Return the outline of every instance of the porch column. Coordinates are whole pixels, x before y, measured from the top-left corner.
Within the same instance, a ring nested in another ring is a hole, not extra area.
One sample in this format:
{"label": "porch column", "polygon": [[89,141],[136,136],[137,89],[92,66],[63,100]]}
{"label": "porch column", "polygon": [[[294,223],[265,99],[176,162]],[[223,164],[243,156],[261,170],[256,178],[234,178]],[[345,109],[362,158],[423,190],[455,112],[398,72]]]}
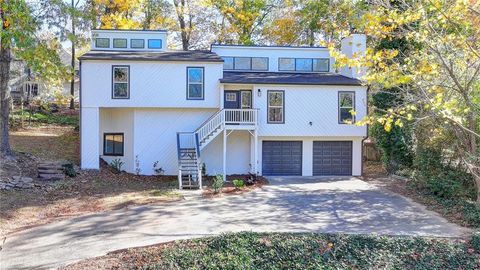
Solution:
{"label": "porch column", "polygon": [[81,169],[99,169],[100,145],[100,136],[99,132],[100,122],[99,116],[100,116],[98,107],[81,107],[81,117],[80,121],[81,129],[80,135],[81,145]]}
{"label": "porch column", "polygon": [[258,141],[257,128],[254,132],[254,167],[253,165],[254,170],[253,174],[258,174],[259,170],[258,169]]}
{"label": "porch column", "polygon": [[225,127],[223,129],[223,177],[224,181],[227,181],[226,174],[226,162],[227,144],[227,131]]}

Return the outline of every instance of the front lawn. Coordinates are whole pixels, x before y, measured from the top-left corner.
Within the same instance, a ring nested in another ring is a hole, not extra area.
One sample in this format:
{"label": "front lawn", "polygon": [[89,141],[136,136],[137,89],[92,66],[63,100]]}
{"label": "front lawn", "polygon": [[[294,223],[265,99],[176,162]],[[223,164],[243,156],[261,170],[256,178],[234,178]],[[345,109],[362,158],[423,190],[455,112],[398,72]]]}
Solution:
{"label": "front lawn", "polygon": [[213,237],[173,242],[153,246],[116,251],[101,257],[87,260],[65,267],[70,270],[79,269],[140,269],[479,269],[480,254],[476,251],[464,240],[454,240],[434,238],[408,237],[396,237],[365,235],[318,234],[308,233],[295,234],[291,233],[261,233],[241,232],[243,233],[227,234]]}

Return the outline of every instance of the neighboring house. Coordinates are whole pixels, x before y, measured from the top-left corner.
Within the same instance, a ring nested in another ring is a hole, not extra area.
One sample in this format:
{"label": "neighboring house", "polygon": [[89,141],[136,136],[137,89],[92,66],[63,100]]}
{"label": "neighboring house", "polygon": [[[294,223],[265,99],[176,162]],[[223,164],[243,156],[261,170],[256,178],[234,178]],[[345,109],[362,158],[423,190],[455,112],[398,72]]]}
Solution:
{"label": "neighboring house", "polygon": [[[69,79],[62,80],[62,81],[60,86],[53,86],[47,82],[38,77],[36,73],[31,71],[24,61],[16,59],[17,60],[12,61],[10,71],[10,79],[9,84],[11,96],[14,102],[18,103],[22,100],[27,103],[37,96],[46,96],[49,94],[54,94],[55,90],[60,91],[62,95],[69,96],[71,92],[71,83]],[[63,48],[59,51],[59,56],[63,65],[69,67],[71,64],[71,54]],[[76,60],[75,67],[75,80],[74,82],[75,100],[78,101],[79,86],[80,82],[78,72],[79,74],[79,64]]]}
{"label": "neighboring house", "polygon": [[[197,185],[201,178],[198,174],[204,163],[207,174],[242,174],[311,176],[316,175],[362,175],[362,141],[367,135],[367,127],[346,124],[365,117],[367,110],[367,88],[357,79],[360,73],[354,68],[345,68],[339,73],[334,72],[333,61],[327,48],[317,47],[250,46],[212,45],[210,51],[168,51],[165,31],[93,30],[92,49],[80,58],[81,62],[81,168],[86,169],[99,169],[99,157],[109,163],[118,158],[125,163],[122,169],[128,172],[152,175],[159,166],[169,175],[179,175],[180,186]],[[347,38],[341,44],[343,52],[349,56],[365,52],[365,36],[358,34]]]}

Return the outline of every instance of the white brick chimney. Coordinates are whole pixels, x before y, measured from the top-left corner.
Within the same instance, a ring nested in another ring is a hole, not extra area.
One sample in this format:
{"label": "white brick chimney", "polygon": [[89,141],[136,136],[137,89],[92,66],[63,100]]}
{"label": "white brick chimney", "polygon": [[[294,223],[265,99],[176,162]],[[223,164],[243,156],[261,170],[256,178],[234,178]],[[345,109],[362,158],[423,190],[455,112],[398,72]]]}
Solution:
{"label": "white brick chimney", "polygon": [[[355,54],[355,57],[364,56],[366,51],[366,34],[353,34],[341,40],[341,52],[351,59]],[[343,66],[340,71],[340,74],[352,78],[358,78],[362,77],[365,73],[365,68],[362,68]]]}

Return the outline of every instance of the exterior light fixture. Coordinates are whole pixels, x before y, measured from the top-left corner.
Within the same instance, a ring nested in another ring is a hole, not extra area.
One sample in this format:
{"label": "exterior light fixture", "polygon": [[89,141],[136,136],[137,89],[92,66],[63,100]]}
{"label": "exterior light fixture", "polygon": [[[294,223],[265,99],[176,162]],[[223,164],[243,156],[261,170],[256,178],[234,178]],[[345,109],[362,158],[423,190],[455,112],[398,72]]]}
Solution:
{"label": "exterior light fixture", "polygon": [[258,89],[257,92],[258,97],[261,97],[261,89]]}

